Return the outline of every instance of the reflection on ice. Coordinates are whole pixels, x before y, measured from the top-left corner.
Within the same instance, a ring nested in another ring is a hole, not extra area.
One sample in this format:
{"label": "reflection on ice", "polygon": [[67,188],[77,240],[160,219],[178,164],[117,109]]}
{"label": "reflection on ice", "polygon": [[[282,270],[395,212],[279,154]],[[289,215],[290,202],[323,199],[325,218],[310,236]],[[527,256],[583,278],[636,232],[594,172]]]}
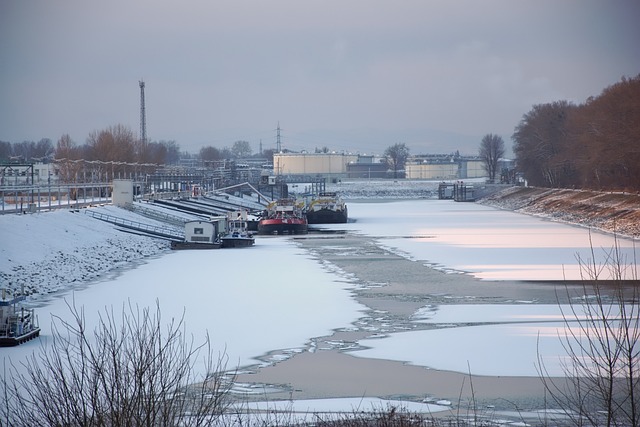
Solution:
{"label": "reflection on ice", "polygon": [[[355,356],[396,360],[440,370],[446,370],[479,375],[514,376],[539,376],[538,354],[542,357],[548,376],[565,376],[563,365],[569,362],[562,342],[566,337],[586,338],[573,328],[570,333],[564,321],[563,312],[569,321],[575,322],[577,316],[583,318],[582,306],[574,306],[575,316],[570,306],[546,305],[487,305],[446,305],[435,307],[431,306],[418,310],[414,316],[415,322],[439,325],[439,329],[396,333],[382,339],[366,339],[358,342],[367,349],[353,352]],[[610,314],[611,318],[616,315],[615,307]]]}
{"label": "reflection on ice", "polygon": [[[350,216],[357,220],[342,227],[359,233],[380,238],[383,246],[393,248],[394,252],[409,259],[470,273],[476,277],[488,280],[578,280],[582,278],[577,256],[588,261],[593,257],[590,246],[592,243],[597,264],[603,264],[615,242],[613,236],[595,231],[590,233],[588,229],[549,221],[539,218],[470,203],[458,203],[440,200],[413,200],[389,203],[350,203]],[[634,242],[629,239],[617,239],[623,255],[630,264],[634,258]],[[412,239],[403,237],[428,236],[430,238]],[[604,274],[599,279],[606,279]]]}
{"label": "reflection on ice", "polygon": [[423,323],[480,323],[519,322],[548,321],[562,322],[562,312],[571,312],[568,306],[561,306],[549,304],[519,305],[493,304],[478,304],[476,305],[444,305],[435,307],[433,306],[425,307],[417,310],[413,317],[417,321]]}

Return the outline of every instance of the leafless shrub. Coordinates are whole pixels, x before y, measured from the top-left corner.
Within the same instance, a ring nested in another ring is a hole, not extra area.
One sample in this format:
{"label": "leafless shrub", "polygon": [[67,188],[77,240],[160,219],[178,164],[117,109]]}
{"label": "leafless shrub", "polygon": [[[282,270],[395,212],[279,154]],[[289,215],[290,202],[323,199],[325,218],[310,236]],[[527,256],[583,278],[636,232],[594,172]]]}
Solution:
{"label": "leafless shrub", "polygon": [[214,356],[208,336],[202,344],[195,344],[193,337],[187,338],[184,328],[184,315],[163,325],[158,302],[155,310],[129,305],[123,308],[120,318],[108,310],[100,314],[99,321],[92,334],[86,328],[84,312],[73,304],[67,303],[72,315],[70,322],[57,317],[53,321],[53,342],[17,365],[11,365],[8,376],[3,379],[4,402],[0,410],[0,425],[21,426],[192,426],[209,425],[225,408],[228,403],[226,398],[232,381],[225,378],[226,354]]}
{"label": "leafless shrub", "polygon": [[[566,287],[566,294],[570,307],[562,312],[565,333],[560,339],[568,357],[561,365],[565,378],[551,378],[538,350],[538,369],[542,380],[553,401],[565,412],[574,425],[611,426],[640,426],[640,295],[636,259],[628,260],[622,253],[619,243],[616,238],[613,248],[605,252],[605,260],[600,264],[595,261],[595,252],[591,244],[591,260],[578,259],[583,276],[582,295],[578,298]],[[609,280],[601,280],[604,273],[608,273]]]}

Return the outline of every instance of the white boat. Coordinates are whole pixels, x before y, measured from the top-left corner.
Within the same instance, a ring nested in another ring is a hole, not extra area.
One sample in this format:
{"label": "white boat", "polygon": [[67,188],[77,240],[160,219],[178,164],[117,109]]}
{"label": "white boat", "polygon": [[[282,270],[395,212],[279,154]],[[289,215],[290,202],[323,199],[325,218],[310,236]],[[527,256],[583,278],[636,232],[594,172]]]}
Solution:
{"label": "white boat", "polygon": [[16,346],[39,336],[40,330],[35,317],[33,309],[25,309],[20,303],[26,299],[24,295],[8,298],[4,288],[2,291],[2,298],[0,301],[0,347],[5,347]]}
{"label": "white boat", "polygon": [[225,234],[220,239],[222,244],[222,248],[227,248],[246,247],[254,245],[255,241],[254,237],[248,230],[247,215],[247,211],[237,211],[228,214],[226,226],[227,229]]}
{"label": "white boat", "polygon": [[189,221],[185,223],[185,240],[180,242],[176,241],[171,241],[171,249],[217,249],[221,247],[221,243],[218,237],[220,225],[220,218],[207,221],[199,220]]}

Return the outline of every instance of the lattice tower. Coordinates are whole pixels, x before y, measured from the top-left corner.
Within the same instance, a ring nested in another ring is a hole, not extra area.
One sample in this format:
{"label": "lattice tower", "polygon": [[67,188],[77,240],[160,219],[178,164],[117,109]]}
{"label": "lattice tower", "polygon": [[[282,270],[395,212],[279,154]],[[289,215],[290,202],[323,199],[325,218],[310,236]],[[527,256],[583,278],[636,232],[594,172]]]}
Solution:
{"label": "lattice tower", "polygon": [[144,92],[145,84],[143,80],[139,80],[140,94],[140,139],[143,144],[147,142],[146,129],[146,121],[145,100],[145,96]]}

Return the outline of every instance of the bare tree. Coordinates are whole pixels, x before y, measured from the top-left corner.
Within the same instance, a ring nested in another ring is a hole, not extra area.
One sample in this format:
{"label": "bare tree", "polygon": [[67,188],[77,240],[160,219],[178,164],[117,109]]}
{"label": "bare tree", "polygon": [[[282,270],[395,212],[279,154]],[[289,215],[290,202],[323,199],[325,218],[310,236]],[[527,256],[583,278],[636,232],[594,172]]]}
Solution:
{"label": "bare tree", "polygon": [[494,182],[496,177],[499,161],[503,157],[505,152],[503,139],[500,136],[492,134],[488,134],[483,137],[479,150],[479,155],[484,164],[485,171],[486,171],[490,180]]}
{"label": "bare tree", "polygon": [[87,144],[90,149],[91,160],[98,160],[108,162],[127,162],[132,163],[136,161],[136,138],[130,128],[122,125],[116,125],[100,131],[95,131],[90,134],[87,140]]}
{"label": "bare tree", "polygon": [[403,143],[398,143],[387,148],[384,153],[386,157],[388,165],[393,170],[394,178],[398,178],[398,172],[404,169],[407,160],[409,156],[409,148]]}
{"label": "bare tree", "polygon": [[234,142],[231,149],[232,155],[236,158],[242,158],[251,156],[252,150],[249,141],[239,140]]}
{"label": "bare tree", "polygon": [[13,156],[20,157],[22,162],[27,162],[31,161],[31,158],[38,155],[36,148],[36,143],[33,141],[25,141],[13,144]]}
{"label": "bare tree", "polygon": [[640,136],[640,75],[633,78],[624,78],[619,82],[607,88],[598,96],[589,98],[584,104],[578,105],[563,101],[533,106],[532,110],[525,114],[512,135],[517,167],[531,185],[555,187],[581,187],[603,189],[640,189],[640,151],[637,147]]}
{"label": "bare tree", "polygon": [[[569,360],[561,364],[565,375],[563,379],[551,377],[540,354],[538,356],[538,368],[545,387],[553,399],[564,411],[575,425],[608,426],[640,426],[640,292],[638,286],[637,263],[634,259],[630,264],[622,255],[617,240],[614,247],[606,253],[605,262],[601,265],[596,264],[593,248],[591,261],[578,258],[583,277],[582,295],[578,298],[567,289],[569,309],[562,312],[565,334],[560,338]],[[604,272],[608,273],[612,280],[599,280]]]}
{"label": "bare tree", "polygon": [[[165,147],[166,154],[164,163],[169,164],[175,164],[179,162],[180,156],[180,148],[176,141],[172,140],[166,141],[162,140],[158,143],[164,147]],[[155,162],[158,163],[160,162]]]}
{"label": "bare tree", "polygon": [[535,105],[532,110],[523,116],[512,137],[514,141],[514,150],[518,170],[523,174],[530,184],[539,186],[556,187],[561,184],[564,177],[562,172],[566,156],[562,153],[567,144],[567,133],[566,122],[569,115],[576,107],[567,101],[560,101],[548,104]]}
{"label": "bare tree", "polygon": [[226,409],[228,392],[233,376],[225,378],[226,360],[225,355],[214,357],[207,338],[203,344],[197,345],[184,334],[184,316],[177,321],[173,319],[165,328],[162,322],[158,303],[154,314],[150,309],[127,306],[120,317],[105,309],[92,335],[87,329],[83,310],[69,304],[72,316],[71,322],[55,318],[53,324],[53,340],[49,347],[42,347],[39,355],[34,354],[23,363],[22,369],[12,366],[9,378],[3,378],[4,401],[0,408],[0,425],[21,426],[192,426],[209,425]]}
{"label": "bare tree", "polygon": [[207,147],[202,147],[199,152],[199,156],[202,161],[211,161],[220,160],[222,159],[222,155],[219,149],[215,147],[211,146],[205,146]]}
{"label": "bare tree", "polygon": [[12,145],[10,142],[6,141],[0,141],[0,161],[8,161],[12,154]]}
{"label": "bare tree", "polygon": [[70,183],[77,182],[78,174],[82,167],[79,161],[82,157],[81,149],[77,147],[75,143],[68,134],[63,134],[57,142],[55,150],[55,161],[57,165],[57,169],[58,177],[61,182]]}

